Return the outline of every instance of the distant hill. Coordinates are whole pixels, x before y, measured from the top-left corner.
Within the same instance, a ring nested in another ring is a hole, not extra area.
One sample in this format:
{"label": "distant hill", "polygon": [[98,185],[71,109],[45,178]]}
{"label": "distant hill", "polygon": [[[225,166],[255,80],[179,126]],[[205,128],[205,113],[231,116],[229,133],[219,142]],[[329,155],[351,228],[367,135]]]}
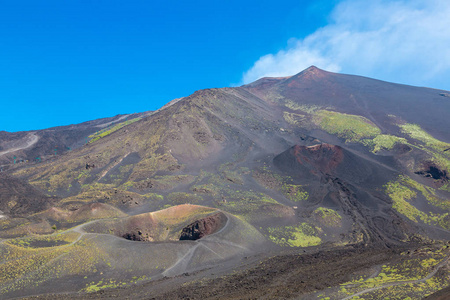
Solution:
{"label": "distant hill", "polygon": [[93,139],[90,136],[96,133],[112,129],[117,125],[133,119],[138,118],[151,112],[140,113],[125,115],[118,115],[113,117],[100,119],[72,125],[55,127],[41,130],[16,132],[12,132],[0,131],[0,163],[5,169],[9,168],[11,164],[30,163],[39,163],[47,159],[52,159],[56,156],[59,156],[82,146]]}

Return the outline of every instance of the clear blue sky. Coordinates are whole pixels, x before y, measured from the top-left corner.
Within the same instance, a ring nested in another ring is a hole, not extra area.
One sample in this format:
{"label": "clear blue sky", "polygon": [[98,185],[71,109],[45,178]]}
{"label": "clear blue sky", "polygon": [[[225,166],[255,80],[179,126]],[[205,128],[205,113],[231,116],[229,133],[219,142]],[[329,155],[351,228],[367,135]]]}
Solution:
{"label": "clear blue sky", "polygon": [[[108,116],[158,109],[170,100],[188,95],[199,89],[237,85],[268,75],[300,72],[310,63],[326,69],[390,79],[398,68],[385,75],[378,73],[375,64],[367,70],[352,66],[351,60],[342,56],[341,51],[346,48],[331,42],[336,30],[343,32],[353,26],[359,30],[373,24],[352,23],[345,19],[352,14],[359,14],[356,1],[241,1],[116,1],[112,0],[78,1],[3,1],[0,11],[0,130],[13,131],[38,129],[71,124]],[[427,80],[410,83],[434,85],[432,73]],[[290,59],[303,62],[298,64],[286,63]],[[437,81],[434,87],[447,88]]]}
{"label": "clear blue sky", "polygon": [[102,0],[90,1],[26,1],[16,0],[3,2],[0,11],[0,99],[2,106],[0,117],[0,130],[13,131],[36,129],[68,124],[119,114],[155,110],[174,98],[186,96],[198,89],[229,86],[234,83],[240,83],[242,75],[261,55],[281,49],[291,36],[305,35],[326,22],[324,11],[331,10],[330,2],[270,1],[127,1]]}

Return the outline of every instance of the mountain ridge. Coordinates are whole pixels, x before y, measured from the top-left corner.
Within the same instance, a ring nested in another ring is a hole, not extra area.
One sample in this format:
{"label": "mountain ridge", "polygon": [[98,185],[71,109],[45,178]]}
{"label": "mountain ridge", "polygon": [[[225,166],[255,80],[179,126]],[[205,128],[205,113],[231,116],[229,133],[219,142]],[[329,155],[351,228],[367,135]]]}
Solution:
{"label": "mountain ridge", "polygon": [[[295,75],[285,78],[265,78],[241,87],[200,90],[186,97],[175,99],[154,113],[138,115],[127,121],[117,120],[110,129],[91,133],[89,140],[79,147],[45,161],[9,165],[8,176],[14,176],[56,200],[51,206],[23,215],[21,220],[4,211],[8,221],[17,224],[0,232],[7,246],[26,238],[34,225],[46,233],[59,230],[68,235],[66,246],[71,251],[88,251],[93,260],[84,262],[86,270],[75,273],[65,270],[64,274],[76,278],[75,290],[79,291],[94,278],[99,282],[103,277],[118,280],[113,264],[127,276],[141,276],[146,272],[156,278],[169,274],[174,276],[220,266],[234,260],[226,252],[228,248],[236,258],[261,255],[335,249],[375,249],[419,247],[428,243],[444,243],[450,239],[450,192],[448,188],[450,168],[450,137],[444,127],[450,128],[450,122],[445,112],[450,110],[450,102],[442,101],[439,91],[388,83],[357,76],[332,73],[311,67]],[[196,226],[206,231],[216,221],[223,229],[198,239],[199,243],[188,241],[175,241],[182,232],[195,232]],[[132,272],[116,260],[115,243],[137,255],[142,267],[133,262]],[[2,287],[8,297],[32,291],[24,280],[24,288],[6,282]],[[142,252],[143,243],[158,252],[161,269]],[[168,211],[178,211],[178,222],[170,221],[170,214],[160,213],[160,223],[147,217],[156,211]],[[211,211],[223,211],[230,223],[208,216]],[[1,204],[13,211],[21,208],[16,203],[0,198]],[[49,262],[45,260],[50,279],[57,275]],[[45,282],[43,292],[60,292],[57,287],[50,288]],[[171,244],[153,243],[149,240],[165,241],[169,235]],[[48,251],[58,256],[59,245]],[[78,243],[89,237],[90,244]],[[41,281],[30,275],[37,284]],[[101,276],[92,270],[101,270]],[[18,284],[21,277],[14,277]]]}

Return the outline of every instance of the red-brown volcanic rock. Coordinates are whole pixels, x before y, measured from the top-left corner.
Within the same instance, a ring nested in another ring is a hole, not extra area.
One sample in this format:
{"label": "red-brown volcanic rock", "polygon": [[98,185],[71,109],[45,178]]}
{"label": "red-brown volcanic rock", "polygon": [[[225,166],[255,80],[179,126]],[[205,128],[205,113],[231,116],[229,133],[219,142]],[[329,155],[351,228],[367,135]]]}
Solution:
{"label": "red-brown volcanic rock", "polygon": [[337,166],[343,161],[344,155],[343,150],[341,147],[324,143],[325,144],[319,144],[312,146],[301,146],[297,145],[292,148],[291,153],[295,157],[297,162],[311,170],[313,172],[319,171],[323,173],[329,173],[336,169]]}
{"label": "red-brown volcanic rock", "polygon": [[183,229],[179,240],[197,240],[203,237],[214,233],[220,230],[226,224],[227,218],[223,213],[220,212],[215,214],[198,220],[190,224]]}

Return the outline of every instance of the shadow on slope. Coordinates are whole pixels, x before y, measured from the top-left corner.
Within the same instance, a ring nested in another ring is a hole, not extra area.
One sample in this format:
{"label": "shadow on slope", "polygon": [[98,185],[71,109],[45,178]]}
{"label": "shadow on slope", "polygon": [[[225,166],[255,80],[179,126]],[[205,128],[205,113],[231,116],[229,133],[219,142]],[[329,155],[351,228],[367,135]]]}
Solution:
{"label": "shadow on slope", "polygon": [[[249,224],[227,213],[207,207],[191,205],[182,205],[159,211],[130,217],[91,221],[68,230],[39,238],[39,240],[48,240],[48,243],[32,241],[27,242],[27,238],[3,240],[0,244],[1,259],[0,264],[0,294],[4,297],[17,297],[45,293],[88,291],[97,289],[123,286],[132,283],[170,276],[174,276],[210,267],[234,258],[254,253],[265,240],[263,236]],[[214,228],[195,241],[189,240],[179,240],[183,233],[197,223],[201,223],[213,217],[216,222]],[[139,230],[148,235],[146,242],[123,239],[124,233],[131,232],[138,235]]]}
{"label": "shadow on slope", "polygon": [[23,180],[0,173],[0,210],[7,214],[15,217],[22,216],[26,216],[46,209],[53,204],[60,200],[56,197],[49,197]]}

